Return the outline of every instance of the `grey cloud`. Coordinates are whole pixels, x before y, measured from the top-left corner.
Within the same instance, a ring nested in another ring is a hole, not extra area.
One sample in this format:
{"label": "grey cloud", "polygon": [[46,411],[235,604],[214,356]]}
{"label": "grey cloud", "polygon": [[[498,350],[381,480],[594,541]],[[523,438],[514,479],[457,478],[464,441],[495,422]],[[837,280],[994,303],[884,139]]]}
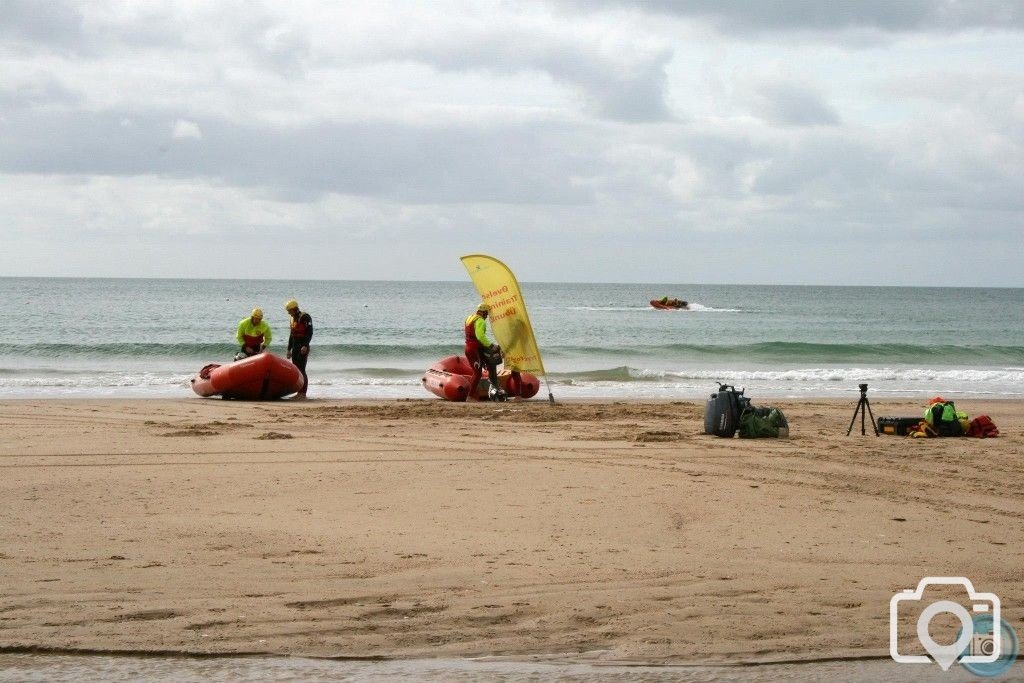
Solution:
{"label": "grey cloud", "polygon": [[69,90],[53,79],[44,79],[37,82],[24,83],[17,86],[0,86],[0,110],[7,108],[14,109],[33,106],[48,105],[72,105],[81,102],[81,96]]}
{"label": "grey cloud", "polygon": [[206,16],[194,21],[172,6],[147,3],[115,4],[107,8],[98,0],[91,3],[77,3],[67,0],[36,2],[32,0],[4,0],[0,6],[0,47],[12,48],[22,52],[53,52],[75,56],[93,57],[101,55],[124,55],[125,48],[137,50],[158,50],[170,47],[184,47],[188,32],[197,25],[214,25],[229,27],[239,22],[229,23],[229,19],[239,16],[247,17],[254,12],[255,6],[235,5],[219,5],[208,8],[198,5],[198,11],[206,11]]}
{"label": "grey cloud", "polygon": [[785,126],[837,125],[841,122],[838,112],[813,90],[807,87],[794,84],[767,84],[758,88],[759,102],[757,114],[769,122]]}
{"label": "grey cloud", "polygon": [[556,81],[578,88],[595,114],[612,120],[631,123],[667,121],[673,119],[666,100],[666,66],[673,56],[669,49],[656,50],[652,54],[607,56],[585,44],[567,41],[563,37],[510,31],[490,35],[412,47],[393,55],[419,61],[443,70],[464,71],[476,69],[508,74],[535,71],[547,73]]}
{"label": "grey cloud", "polygon": [[223,14],[235,18],[226,29],[227,36],[257,63],[282,75],[294,77],[302,75],[311,59],[312,47],[305,31],[290,21],[276,16],[262,3],[253,3],[233,7],[234,11]]}
{"label": "grey cloud", "polygon": [[43,45],[60,50],[76,50],[81,44],[83,37],[83,16],[71,2],[59,0],[40,2],[33,0],[4,0],[0,7],[0,38],[3,42],[25,48]]}
{"label": "grey cloud", "polygon": [[[758,139],[745,135],[742,128],[713,134],[688,127],[664,139],[664,145],[691,160],[701,175],[699,198],[685,207],[680,219],[697,230],[729,230],[736,234],[769,235],[775,245],[795,241],[819,242],[822,229],[833,229],[853,239],[882,238],[896,234],[911,236],[932,232],[939,226],[951,232],[982,226],[987,237],[1019,240],[1019,216],[1024,207],[1024,180],[1009,163],[1000,167],[1001,160],[952,154],[947,160],[932,160],[921,152],[937,138],[836,128],[784,128],[780,134]],[[668,241],[679,229],[664,234]],[[674,211],[666,203],[662,211]]]}
{"label": "grey cloud", "polygon": [[691,18],[708,21],[724,32],[745,34],[766,31],[814,31],[833,32],[851,30],[872,30],[886,32],[941,31],[955,31],[975,28],[1024,29],[1024,5],[1014,0],[976,0],[969,2],[958,0],[863,0],[844,2],[822,2],[818,0],[648,0],[639,3],[628,0],[581,1],[569,3],[575,7],[584,9],[595,6],[641,10],[684,18]]}
{"label": "grey cloud", "polygon": [[260,62],[283,74],[294,75],[302,73],[310,57],[311,47],[306,35],[294,27],[271,22],[267,22],[259,32],[247,32],[240,38]]}
{"label": "grey cloud", "polygon": [[745,193],[737,179],[741,170],[747,163],[760,162],[771,158],[777,152],[770,144],[756,141],[741,133],[711,132],[689,128],[673,137],[666,136],[664,144],[690,157],[705,176],[710,187],[704,199],[719,198],[730,201],[738,199]]}
{"label": "grey cloud", "polygon": [[600,114],[612,120],[631,123],[654,122],[665,122],[673,119],[665,98],[665,76],[662,62],[658,66],[642,77],[636,78],[591,82],[583,86],[585,91],[594,102]]}
{"label": "grey cloud", "polygon": [[966,71],[934,70],[923,70],[890,77],[877,84],[875,88],[878,97],[888,101],[919,100],[944,107],[955,106],[975,109],[989,116],[1011,115],[1024,89],[1024,76],[1021,72],[1006,68],[1010,66],[1007,61],[1002,70],[995,69],[982,74]]}
{"label": "grey cloud", "polygon": [[[802,203],[801,212],[817,202],[829,203],[837,220],[850,221],[860,216],[891,221],[940,210],[993,214],[1024,211],[1024,179],[998,167],[993,161],[978,159],[937,162],[923,159],[919,149],[928,142],[923,140],[905,142],[879,139],[863,139],[851,133],[822,132],[802,135],[793,143],[779,146],[765,159],[766,163],[751,187],[751,192],[783,198]],[[997,223],[986,226],[994,230]]]}
{"label": "grey cloud", "polygon": [[822,198],[854,196],[868,188],[878,189],[879,183],[885,183],[885,170],[889,165],[891,154],[883,152],[864,142],[842,134],[825,134],[800,137],[796,144],[780,145],[774,149],[763,171],[759,173],[751,188],[756,193],[776,195],[795,195],[812,189]]}
{"label": "grey cloud", "polygon": [[[243,126],[179,112],[160,115],[131,116],[128,112],[86,113],[19,111],[7,114],[0,123],[0,170],[15,173],[139,175],[153,174],[177,177],[207,177],[232,185],[270,188],[276,197],[307,201],[324,192],[363,195],[411,203],[501,202],[551,204],[589,202],[589,191],[576,185],[573,179],[594,173],[600,161],[590,139],[559,123],[479,126],[412,126],[386,122],[328,123],[292,128]],[[203,133],[202,139],[173,140],[171,125],[178,117],[195,121]]]}
{"label": "grey cloud", "polygon": [[[303,78],[308,65],[341,67],[329,49],[314,49],[300,16],[281,16],[281,9],[273,4],[232,2],[196,6],[191,17],[172,6],[129,5],[131,12],[96,12],[92,6],[10,0],[10,9],[1,15],[0,38],[23,49],[60,51],[89,56],[123,55],[125,49],[152,51],[186,49],[189,55],[228,47],[240,50],[252,64],[291,79]],[[504,74],[540,72],[579,93],[588,111],[605,119],[633,123],[672,120],[672,114],[666,100],[667,77],[664,69],[673,57],[670,49],[624,45],[618,54],[602,48],[597,39],[584,38],[572,32],[546,31],[513,24],[498,30],[460,27],[454,33],[438,36],[431,32],[413,33],[402,40],[385,38],[356,60],[364,63],[410,60],[451,72],[476,70]],[[197,27],[213,26],[223,42],[210,44],[211,36]]]}

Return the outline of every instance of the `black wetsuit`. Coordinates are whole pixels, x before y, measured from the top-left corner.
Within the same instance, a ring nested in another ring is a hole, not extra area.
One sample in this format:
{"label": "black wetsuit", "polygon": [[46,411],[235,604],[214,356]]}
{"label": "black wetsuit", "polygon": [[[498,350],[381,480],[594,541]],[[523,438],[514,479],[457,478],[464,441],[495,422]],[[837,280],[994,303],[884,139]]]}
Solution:
{"label": "black wetsuit", "polygon": [[[307,313],[301,311],[298,320],[293,319],[291,323],[291,331],[288,341],[288,352],[290,353],[292,362],[299,368],[303,376],[304,382],[301,394],[305,394],[308,384],[308,378],[306,372],[306,366],[308,358],[308,350],[313,334],[313,325],[311,316]],[[300,352],[303,346],[307,347],[307,355]]]}

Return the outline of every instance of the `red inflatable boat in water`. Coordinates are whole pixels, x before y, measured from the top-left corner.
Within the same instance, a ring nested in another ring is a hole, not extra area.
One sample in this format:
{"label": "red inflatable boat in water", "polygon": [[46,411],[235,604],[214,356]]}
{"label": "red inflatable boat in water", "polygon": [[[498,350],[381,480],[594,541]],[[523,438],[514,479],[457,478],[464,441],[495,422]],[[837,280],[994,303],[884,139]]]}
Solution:
{"label": "red inflatable boat in water", "polygon": [[676,299],[671,299],[667,301],[657,300],[651,300],[649,303],[653,308],[661,310],[690,310],[688,302]]}
{"label": "red inflatable boat in water", "polygon": [[[421,380],[425,388],[436,395],[450,401],[466,401],[470,394],[470,387],[473,370],[465,356],[451,356],[438,361],[429,367]],[[524,372],[520,374],[518,384],[513,378],[510,371],[499,371],[498,381],[501,387],[510,397],[531,398],[538,393],[540,386],[539,380],[535,375]],[[485,368],[482,378],[473,394],[476,399],[487,400],[489,386],[488,373]]]}
{"label": "red inflatable boat in water", "polygon": [[225,365],[210,364],[204,367],[191,381],[192,388],[197,395],[207,397],[219,394],[224,398],[247,400],[260,400],[275,399],[301,391],[303,384],[303,378],[301,372],[292,362],[269,353],[265,352]]}

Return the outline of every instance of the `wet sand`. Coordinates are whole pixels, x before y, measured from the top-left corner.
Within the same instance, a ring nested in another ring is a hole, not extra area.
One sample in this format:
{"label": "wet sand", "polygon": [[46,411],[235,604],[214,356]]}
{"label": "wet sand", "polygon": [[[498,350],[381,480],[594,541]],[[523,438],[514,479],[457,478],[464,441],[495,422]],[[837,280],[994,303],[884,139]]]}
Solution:
{"label": "wet sand", "polygon": [[[1021,401],[957,402],[969,414],[989,414],[1004,433],[999,439],[909,439],[845,434],[856,401],[776,401],[792,422],[789,440],[724,440],[703,435],[699,402],[448,404],[440,401],[246,403],[186,400],[29,400],[0,402],[0,576],[0,649],[282,654],[365,657],[553,656],[591,662],[721,663],[888,657],[888,599],[926,575],[964,575],[1003,598],[1004,618],[1020,625],[1024,616],[1024,470]],[[922,401],[871,399],[875,416],[921,413]]]}

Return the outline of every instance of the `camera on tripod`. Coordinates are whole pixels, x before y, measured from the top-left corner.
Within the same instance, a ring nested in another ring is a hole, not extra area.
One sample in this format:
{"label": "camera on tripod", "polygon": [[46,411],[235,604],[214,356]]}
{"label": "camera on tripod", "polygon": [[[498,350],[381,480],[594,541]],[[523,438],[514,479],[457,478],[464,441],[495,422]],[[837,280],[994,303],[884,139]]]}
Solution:
{"label": "camera on tripod", "polygon": [[879,434],[867,395],[868,383],[859,383],[860,397],[849,427],[847,433],[849,437],[859,412],[861,416],[861,434],[866,436],[866,416],[870,414],[872,427],[874,431],[875,436],[879,436]]}

